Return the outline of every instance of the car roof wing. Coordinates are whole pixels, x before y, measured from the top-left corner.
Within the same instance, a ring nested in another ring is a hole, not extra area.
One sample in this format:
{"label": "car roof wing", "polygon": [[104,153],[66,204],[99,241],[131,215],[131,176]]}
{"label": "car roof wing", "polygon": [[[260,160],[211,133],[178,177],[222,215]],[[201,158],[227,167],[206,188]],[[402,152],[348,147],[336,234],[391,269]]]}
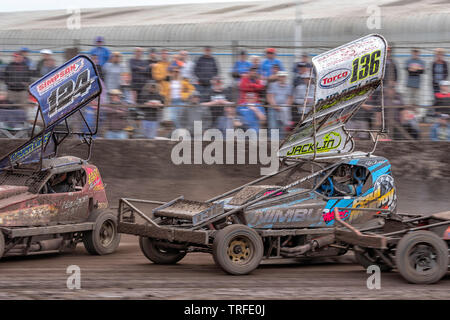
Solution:
{"label": "car roof wing", "polygon": [[[31,136],[29,140],[0,159],[0,171],[6,168],[16,168],[20,165],[39,163],[42,170],[42,159],[56,156],[58,147],[70,134],[78,134],[89,147],[88,159],[91,153],[92,137],[97,133],[100,104],[100,98],[102,87],[97,68],[91,59],[85,55],[78,55],[44,76],[29,86],[29,93],[36,99],[38,106]],[[85,106],[98,97],[97,115],[95,128],[90,127],[81,111]],[[78,111],[86,126],[88,131],[75,131],[71,129],[67,120]],[[35,133],[39,120],[43,125],[42,131]],[[56,127],[64,122],[65,127],[62,131]]]}
{"label": "car roof wing", "polygon": [[[381,35],[371,34],[316,56],[312,60],[315,77],[314,92],[314,103],[312,109],[297,125],[281,144],[278,154],[279,157],[288,158],[313,158],[345,155],[353,152],[355,146],[352,134],[356,131],[344,127],[368,98],[377,88],[381,84],[384,77],[387,43]],[[377,133],[384,133],[384,108],[383,111],[383,126]],[[307,89],[311,91],[311,80]]]}

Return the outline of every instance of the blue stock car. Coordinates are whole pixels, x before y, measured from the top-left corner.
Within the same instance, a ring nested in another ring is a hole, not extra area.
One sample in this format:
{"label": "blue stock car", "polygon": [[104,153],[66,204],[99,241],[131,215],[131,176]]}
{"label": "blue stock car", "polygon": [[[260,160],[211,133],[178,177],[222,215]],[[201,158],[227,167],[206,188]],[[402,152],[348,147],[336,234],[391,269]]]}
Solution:
{"label": "blue stock car", "polygon": [[[149,200],[121,199],[118,213],[119,232],[138,235],[141,249],[146,257],[154,263],[163,264],[170,264],[178,262],[189,252],[205,252],[212,253],[215,261],[223,270],[231,274],[247,274],[257,267],[262,259],[289,258],[306,258],[343,255],[349,247],[335,240],[334,229],[334,209],[338,207],[340,219],[360,228],[373,225],[379,216],[395,214],[397,201],[394,180],[392,176],[390,163],[382,156],[354,155],[334,161],[326,160],[312,162],[302,161],[290,165],[270,176],[263,177],[204,202],[186,200],[182,197],[166,202]],[[136,207],[135,202],[160,205],[147,213]],[[264,180],[282,176],[285,183],[265,185],[259,184]],[[134,223],[136,214],[145,219],[147,224]],[[306,169],[308,162],[313,167],[320,167],[311,174],[311,169]],[[357,253],[363,264],[364,253]]]}

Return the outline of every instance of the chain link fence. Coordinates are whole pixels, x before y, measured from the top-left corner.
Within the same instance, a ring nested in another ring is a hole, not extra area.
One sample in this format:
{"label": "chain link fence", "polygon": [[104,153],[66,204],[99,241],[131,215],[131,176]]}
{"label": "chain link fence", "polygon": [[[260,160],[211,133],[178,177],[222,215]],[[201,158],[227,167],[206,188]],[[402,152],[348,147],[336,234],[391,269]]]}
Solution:
{"label": "chain link fence", "polygon": [[[98,138],[169,138],[173,129],[184,128],[193,134],[195,121],[202,121],[201,133],[207,129],[216,128],[222,131],[229,129],[279,129],[281,138],[287,134],[310,108],[313,98],[313,91],[307,94],[306,87],[312,57],[331,48],[323,45],[307,44],[300,48],[293,45],[255,41],[240,42],[236,41],[210,46],[205,42],[187,41],[183,44],[156,43],[139,47],[131,41],[126,43],[108,42],[99,37],[96,46],[85,41],[75,43],[71,46],[46,48],[44,42],[38,46],[1,50],[0,83],[0,136],[11,138],[24,138],[29,135],[35,117],[36,107],[26,91],[28,85],[78,53],[88,54],[96,62],[103,81],[104,91],[101,98],[102,103]],[[406,62],[410,57],[412,46],[404,45],[393,48],[392,61],[396,67],[396,76],[391,86],[385,86],[386,121],[390,139],[412,140],[450,139],[443,128],[448,121],[444,115],[450,114],[448,86],[433,86],[432,64],[435,59],[435,47],[421,47],[420,58],[426,67],[421,77],[417,101],[411,101],[407,86]],[[348,126],[352,128],[371,129],[379,128],[381,124],[381,95],[378,91],[353,118]],[[83,111],[88,122],[95,120],[96,105],[92,104]],[[75,117],[71,121],[75,127],[83,127],[83,122]],[[368,138],[361,134],[356,137],[362,139]],[[26,68],[17,67],[21,62]],[[443,59],[449,59],[444,51]],[[307,107],[303,109],[305,99]]]}

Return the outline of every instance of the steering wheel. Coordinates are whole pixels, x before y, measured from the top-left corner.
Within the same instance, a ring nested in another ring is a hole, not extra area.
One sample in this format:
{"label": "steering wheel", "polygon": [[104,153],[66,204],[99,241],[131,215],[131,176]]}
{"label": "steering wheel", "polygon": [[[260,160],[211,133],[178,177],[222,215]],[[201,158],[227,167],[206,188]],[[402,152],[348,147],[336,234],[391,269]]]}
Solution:
{"label": "steering wheel", "polygon": [[322,184],[320,187],[323,192],[324,195],[328,197],[329,197],[333,196],[334,192],[334,187],[333,182],[331,177],[328,177]]}

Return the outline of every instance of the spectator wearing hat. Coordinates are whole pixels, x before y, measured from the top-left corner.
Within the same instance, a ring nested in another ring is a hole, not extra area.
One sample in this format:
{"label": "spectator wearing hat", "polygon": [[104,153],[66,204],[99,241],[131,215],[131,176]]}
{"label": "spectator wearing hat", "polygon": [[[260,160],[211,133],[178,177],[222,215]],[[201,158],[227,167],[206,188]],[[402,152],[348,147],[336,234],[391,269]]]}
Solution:
{"label": "spectator wearing hat", "polygon": [[134,51],[134,57],[129,60],[129,68],[131,72],[131,87],[134,92],[135,98],[136,96],[136,101],[140,100],[140,96],[142,93],[142,89],[147,81],[148,79],[148,64],[146,60],[142,59],[143,49],[137,46]]}
{"label": "spectator wearing hat", "polygon": [[41,77],[50,72],[56,68],[56,64],[53,58],[53,52],[48,49],[44,49],[40,51],[41,57],[36,66],[35,75],[37,77]]}
{"label": "spectator wearing hat", "polygon": [[157,82],[151,79],[144,87],[143,92],[144,107],[139,108],[143,113],[143,120],[141,121],[141,125],[143,136],[148,139],[152,139],[156,137],[159,127],[159,114],[164,105],[164,98],[159,92],[159,86]]}
{"label": "spectator wearing hat", "polygon": [[447,63],[444,59],[444,49],[438,47],[435,51],[435,59],[432,64],[432,80],[433,90],[435,94],[439,92],[440,90],[440,82],[448,79],[448,67]]}
{"label": "spectator wearing hat", "polygon": [[419,106],[420,102],[420,88],[421,84],[420,81],[421,76],[424,72],[425,68],[425,64],[423,60],[421,60],[419,56],[420,52],[418,49],[413,49],[411,52],[411,58],[406,61],[406,68],[408,75],[407,80],[407,84],[409,103],[412,106]]}
{"label": "spectator wearing hat", "polygon": [[13,55],[13,59],[8,65],[5,69],[4,73],[4,77],[5,83],[7,87],[8,93],[8,97],[11,102],[15,104],[26,104],[28,101],[28,93],[27,89],[30,82],[31,72],[29,68],[25,62],[23,55],[19,52],[15,52]]}
{"label": "spectator wearing hat", "polygon": [[252,129],[258,132],[260,128],[260,124],[266,120],[266,115],[265,108],[260,105],[257,98],[256,94],[252,92],[247,92],[245,95],[245,101],[243,105],[237,107],[237,113],[241,119],[242,126],[244,130]]}
{"label": "spectator wearing hat", "polygon": [[281,61],[280,60],[276,58],[276,50],[273,48],[267,48],[266,51],[266,59],[262,62],[261,67],[261,74],[264,79],[266,79],[273,74],[272,72],[273,68],[272,70],[274,64],[278,65],[278,67],[280,71],[284,71],[284,68]]}
{"label": "spectator wearing hat", "polygon": [[24,58],[24,61],[26,65],[27,65],[30,70],[34,70],[34,66],[32,61],[31,60],[28,56],[28,55],[30,51],[27,47],[22,47],[20,51],[20,52]]}
{"label": "spectator wearing hat", "polygon": [[122,92],[117,89],[113,89],[109,91],[109,105],[105,108],[106,116],[105,127],[108,129],[105,133],[105,139],[128,139],[128,134],[126,130],[127,124],[128,109],[122,106]]}
{"label": "spectator wearing hat", "polygon": [[211,86],[211,80],[219,74],[219,70],[217,61],[212,55],[212,51],[210,46],[206,46],[204,49],[203,55],[198,58],[195,64],[194,71],[196,77],[198,81],[198,90],[202,95],[207,94]]}
{"label": "spectator wearing hat", "polygon": [[248,74],[244,75],[241,80],[239,86],[240,92],[240,96],[239,103],[242,104],[246,102],[245,100],[247,93],[254,93],[258,102],[260,101],[260,94],[264,91],[265,87],[261,79],[256,66],[252,66],[249,70]]}
{"label": "spectator wearing hat", "polygon": [[291,125],[291,106],[293,101],[292,92],[292,86],[287,82],[288,73],[284,71],[279,71],[277,75],[279,80],[271,84],[267,90],[267,100],[270,106],[268,112],[268,123],[269,129],[278,129],[280,139],[283,139],[285,134],[285,129]]}
{"label": "spectator wearing hat", "polygon": [[450,132],[449,115],[447,114],[441,114],[439,118],[436,123],[432,126],[430,133],[430,137],[432,141],[450,141]]}
{"label": "spectator wearing hat", "polygon": [[239,81],[242,77],[248,73],[252,65],[252,63],[247,60],[247,52],[244,50],[242,50],[239,55],[239,59],[234,63],[232,70],[232,76],[235,80]]}
{"label": "spectator wearing hat", "polygon": [[91,49],[92,50],[88,53],[91,55],[96,55],[98,58],[98,63],[101,67],[102,66],[107,62],[109,61],[110,57],[111,54],[109,49],[105,47],[104,46],[104,39],[102,36],[98,36],[95,40],[95,47]]}
{"label": "spectator wearing hat", "polygon": [[40,70],[41,76],[41,77],[49,73],[57,68],[56,63],[53,57],[49,57],[49,58],[45,60]]}
{"label": "spectator wearing hat", "polygon": [[121,74],[126,71],[124,67],[121,62],[122,56],[120,52],[113,52],[111,56],[110,61],[106,63],[103,67],[103,71],[105,82],[105,86],[108,91],[114,89],[120,89],[121,85]]}

